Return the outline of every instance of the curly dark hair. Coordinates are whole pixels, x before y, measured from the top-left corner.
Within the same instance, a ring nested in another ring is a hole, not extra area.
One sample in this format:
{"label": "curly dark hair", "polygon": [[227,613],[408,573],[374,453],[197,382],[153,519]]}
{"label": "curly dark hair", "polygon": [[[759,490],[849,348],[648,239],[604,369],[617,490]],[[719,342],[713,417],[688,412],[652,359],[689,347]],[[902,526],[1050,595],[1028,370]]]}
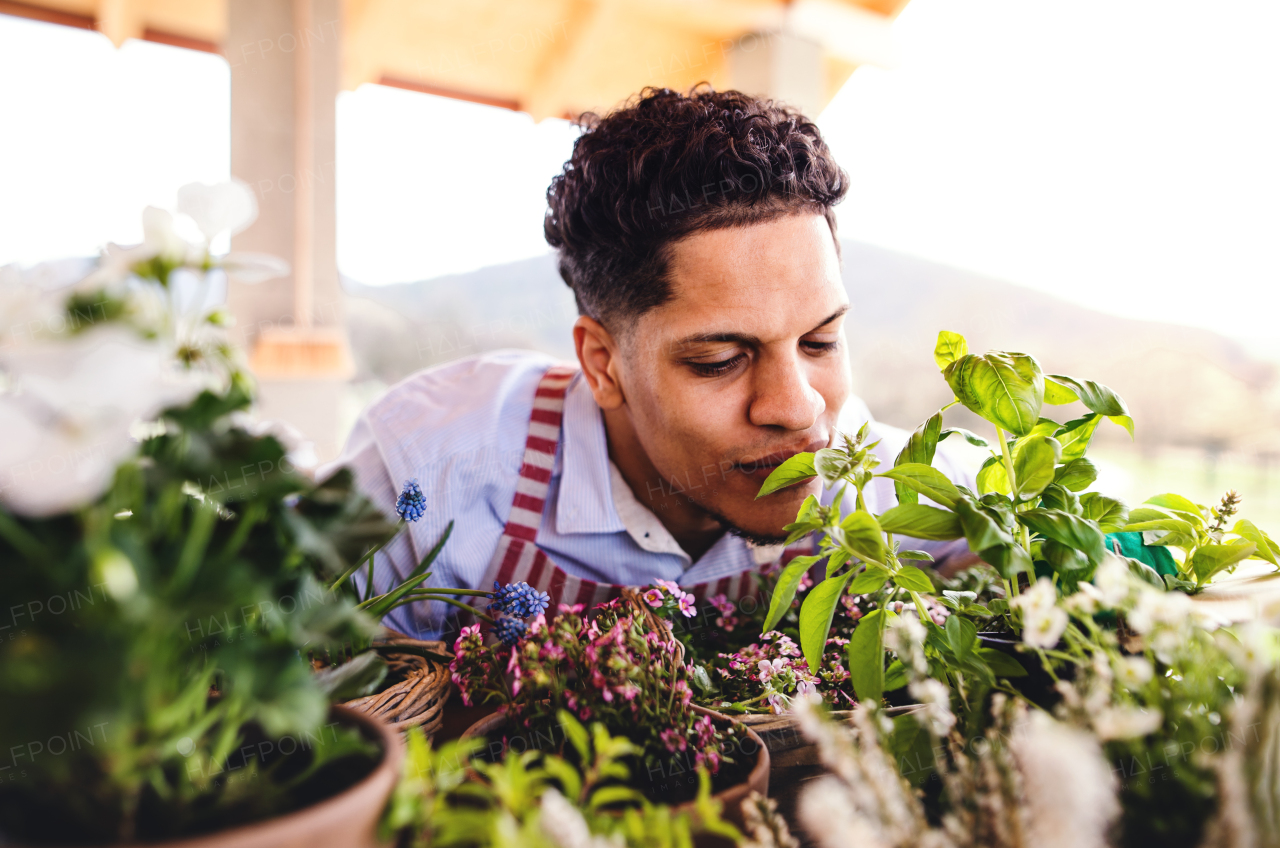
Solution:
{"label": "curly dark hair", "polygon": [[603,117],[588,113],[578,120],[585,130],[575,143],[572,156],[549,186],[544,231],[547,242],[559,251],[559,274],[574,291],[580,312],[601,321],[614,332],[625,331],[644,313],[671,298],[668,270],[671,244],[694,232],[754,224],[806,210],[824,214],[835,237],[834,207],[846,194],[848,175],[839,168],[815,124],[793,109],[732,90],[718,92],[703,83],[684,94],[668,89],[647,88],[618,110]]}

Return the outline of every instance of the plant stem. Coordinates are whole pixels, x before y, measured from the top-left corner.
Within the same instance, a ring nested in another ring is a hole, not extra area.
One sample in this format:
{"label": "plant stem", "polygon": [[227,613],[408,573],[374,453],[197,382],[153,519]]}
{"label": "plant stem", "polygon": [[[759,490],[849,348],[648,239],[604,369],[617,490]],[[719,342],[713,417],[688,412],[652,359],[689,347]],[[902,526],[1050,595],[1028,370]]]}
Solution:
{"label": "plant stem", "polygon": [[[1017,483],[1012,459],[1005,435],[1005,431],[997,425],[995,429],[1000,446],[1010,487],[1011,496],[1017,492]],[[1020,541],[1023,548],[1030,553],[1030,532],[1025,526],[1020,526]]]}

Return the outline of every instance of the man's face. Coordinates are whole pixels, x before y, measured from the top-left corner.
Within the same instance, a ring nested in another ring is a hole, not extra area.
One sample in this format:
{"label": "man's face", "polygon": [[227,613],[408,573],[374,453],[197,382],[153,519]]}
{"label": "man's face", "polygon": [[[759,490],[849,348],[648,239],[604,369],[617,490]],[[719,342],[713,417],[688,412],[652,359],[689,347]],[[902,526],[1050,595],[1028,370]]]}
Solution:
{"label": "man's face", "polygon": [[848,305],[832,234],[824,217],[818,214],[798,214],[751,226],[698,233],[674,244],[670,269],[673,299],[641,316],[626,341],[620,376],[626,405],[638,439],[663,481],[651,481],[651,494],[681,490],[700,507],[752,537],[780,537],[805,497],[821,490],[817,479],[756,501],[760,486],[777,465],[795,453],[823,448],[832,442],[837,417],[852,388],[842,323]]}

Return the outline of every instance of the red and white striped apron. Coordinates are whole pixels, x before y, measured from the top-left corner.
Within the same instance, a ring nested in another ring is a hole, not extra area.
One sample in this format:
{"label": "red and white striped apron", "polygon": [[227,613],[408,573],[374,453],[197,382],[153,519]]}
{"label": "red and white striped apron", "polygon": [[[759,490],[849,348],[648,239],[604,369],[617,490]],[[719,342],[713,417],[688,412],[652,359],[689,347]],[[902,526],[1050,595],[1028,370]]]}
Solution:
{"label": "red and white striped apron", "polygon": [[[510,514],[492,560],[479,586],[488,591],[495,581],[501,585],[523,581],[550,596],[549,614],[554,614],[561,604],[582,604],[588,609],[619,596],[624,586],[596,582],[569,574],[554,563],[535,543],[542,518],[560,436],[566,390],[578,369],[568,366],[552,366],[537,385],[522,465]],[[753,568],[734,575],[683,588],[693,594],[698,602],[721,593],[733,602],[758,593],[758,587],[752,578]],[[781,558],[784,562],[799,554],[812,552],[813,539],[804,539],[785,549]],[[475,605],[481,609],[488,599],[480,598]]]}

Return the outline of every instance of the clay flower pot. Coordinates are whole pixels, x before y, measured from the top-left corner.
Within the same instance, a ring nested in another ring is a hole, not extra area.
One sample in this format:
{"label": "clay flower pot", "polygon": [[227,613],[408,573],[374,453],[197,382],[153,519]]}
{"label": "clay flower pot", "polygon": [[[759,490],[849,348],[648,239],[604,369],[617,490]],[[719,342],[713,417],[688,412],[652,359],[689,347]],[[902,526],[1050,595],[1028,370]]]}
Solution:
{"label": "clay flower pot", "polygon": [[[753,790],[767,797],[771,764],[769,751],[761,737],[749,727],[745,727],[746,733],[739,751],[755,760],[745,780],[714,793],[713,798],[722,802],[722,817],[741,828],[743,824],[741,804]],[[509,720],[504,713],[494,713],[476,722],[463,733],[463,738],[479,737],[484,738],[500,736]],[[549,750],[557,741],[552,737],[536,733],[526,739],[526,748]],[[697,714],[710,716],[717,724],[733,722],[730,717],[697,705],[691,706]],[[677,811],[692,811],[693,805],[692,801],[674,806]],[[678,771],[680,778],[695,779],[690,768]],[[674,771],[660,776],[666,780],[679,779]],[[492,753],[500,753],[501,747]]]}
{"label": "clay flower pot", "polygon": [[338,794],[291,813],[223,831],[170,841],[146,843],[146,848],[379,848],[382,844],[377,837],[377,825],[388,798],[399,777],[404,751],[400,735],[387,724],[362,713],[335,705],[330,715],[346,724],[358,726],[367,738],[378,741],[383,751],[383,757],[377,767],[362,780]]}

